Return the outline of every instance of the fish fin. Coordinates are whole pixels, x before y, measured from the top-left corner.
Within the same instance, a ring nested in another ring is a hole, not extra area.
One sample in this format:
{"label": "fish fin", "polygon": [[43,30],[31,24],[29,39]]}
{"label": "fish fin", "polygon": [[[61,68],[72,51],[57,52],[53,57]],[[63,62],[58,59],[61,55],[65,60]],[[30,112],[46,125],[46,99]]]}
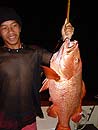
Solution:
{"label": "fish fin", "polygon": [[76,123],[80,121],[82,117],[82,109],[81,104],[73,115],[72,114],[71,120]]}
{"label": "fish fin", "polygon": [[46,78],[43,82],[43,84],[40,90],[38,91],[41,92],[48,89],[49,88],[48,84],[48,80]]}
{"label": "fish fin", "polygon": [[57,116],[56,109],[54,105],[51,105],[47,110],[47,112],[48,116],[56,118]]}
{"label": "fish fin", "polygon": [[53,69],[46,66],[40,66],[43,68],[45,75],[48,79],[55,79],[53,80],[57,81],[61,78],[60,77]]}
{"label": "fish fin", "polygon": [[73,115],[71,119],[72,121],[76,123],[79,122],[82,117],[82,114],[81,113],[77,113]]}
{"label": "fish fin", "polygon": [[86,94],[86,89],[84,81],[82,81],[82,92],[81,99],[83,99],[83,98]]}

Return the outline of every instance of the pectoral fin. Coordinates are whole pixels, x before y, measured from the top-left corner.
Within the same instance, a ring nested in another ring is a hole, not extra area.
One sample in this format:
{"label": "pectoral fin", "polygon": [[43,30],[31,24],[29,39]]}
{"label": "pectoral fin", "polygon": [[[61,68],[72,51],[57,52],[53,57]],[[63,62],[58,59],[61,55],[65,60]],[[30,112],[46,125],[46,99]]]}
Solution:
{"label": "pectoral fin", "polygon": [[52,69],[46,66],[40,66],[43,68],[45,75],[47,78],[48,79],[55,79],[53,80],[58,81],[60,78],[60,76]]}

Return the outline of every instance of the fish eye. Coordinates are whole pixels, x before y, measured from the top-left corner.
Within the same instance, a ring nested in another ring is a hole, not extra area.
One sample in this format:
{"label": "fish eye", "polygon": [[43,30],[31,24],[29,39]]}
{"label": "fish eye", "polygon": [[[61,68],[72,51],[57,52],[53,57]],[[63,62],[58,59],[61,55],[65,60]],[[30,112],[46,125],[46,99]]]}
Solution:
{"label": "fish eye", "polygon": [[79,62],[79,58],[75,58],[75,63],[78,63]]}

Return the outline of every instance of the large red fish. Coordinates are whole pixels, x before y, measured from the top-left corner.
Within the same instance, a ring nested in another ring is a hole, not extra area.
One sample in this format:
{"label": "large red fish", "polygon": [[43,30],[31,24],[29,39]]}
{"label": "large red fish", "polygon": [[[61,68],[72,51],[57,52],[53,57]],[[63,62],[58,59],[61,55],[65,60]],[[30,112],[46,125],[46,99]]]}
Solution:
{"label": "large red fish", "polygon": [[74,122],[78,122],[81,118],[82,108],[81,109],[82,104],[82,100],[86,93],[85,86],[85,85],[82,79],[82,63],[79,49],[77,40],[71,41],[68,39],[66,39],[64,43],[62,45],[58,52],[54,53],[51,59],[50,64],[50,68],[43,66],[42,67],[46,76],[46,79],[44,80],[42,88],[41,87],[40,92],[45,90],[49,88],[50,98],[50,99],[53,103],[48,109],[47,111],[49,116],[58,118],[58,122],[56,128],[56,130],[71,130],[69,122],[70,122],[70,119],[74,121]]}

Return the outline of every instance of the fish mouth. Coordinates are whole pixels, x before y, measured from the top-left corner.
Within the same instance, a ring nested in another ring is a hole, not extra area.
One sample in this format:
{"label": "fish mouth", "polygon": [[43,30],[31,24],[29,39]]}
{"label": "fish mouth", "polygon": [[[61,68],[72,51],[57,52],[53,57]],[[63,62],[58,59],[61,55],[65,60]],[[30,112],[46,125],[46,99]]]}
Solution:
{"label": "fish mouth", "polygon": [[69,41],[71,40],[67,39],[65,45],[64,44],[66,52],[68,53],[72,51],[73,51],[78,48],[78,41],[74,40],[75,41]]}

